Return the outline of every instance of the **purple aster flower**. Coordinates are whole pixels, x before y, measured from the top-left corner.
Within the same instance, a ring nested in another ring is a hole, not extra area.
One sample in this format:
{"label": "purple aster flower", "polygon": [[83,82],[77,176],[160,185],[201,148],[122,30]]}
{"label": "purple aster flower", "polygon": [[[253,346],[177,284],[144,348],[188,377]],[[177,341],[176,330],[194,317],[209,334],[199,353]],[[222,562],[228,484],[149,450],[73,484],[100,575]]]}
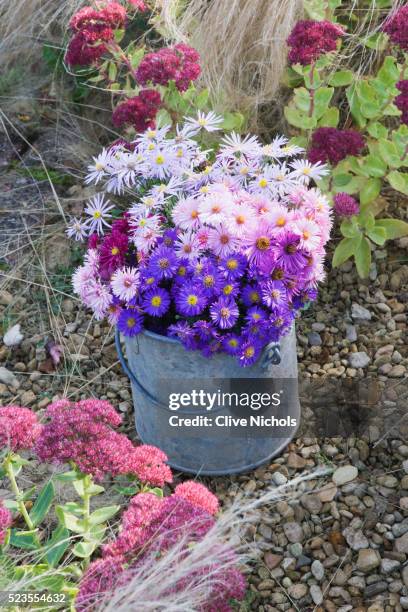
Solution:
{"label": "purple aster flower", "polygon": [[193,328],[200,338],[200,339],[208,341],[216,337],[217,333],[214,327],[210,322],[204,320],[200,320],[193,323]]}
{"label": "purple aster flower", "polygon": [[149,268],[146,268],[140,271],[140,286],[142,291],[145,291],[152,288],[157,286],[159,281],[158,280],[157,276],[152,273]]}
{"label": "purple aster flower", "polygon": [[328,21],[323,21],[303,20],[296,24],[286,42],[290,48],[289,57],[289,62],[291,65],[299,63],[304,66],[308,65],[316,61],[322,55],[336,50],[338,39],[344,35],[344,31],[340,26]]}
{"label": "purple aster flower", "polygon": [[234,280],[242,277],[245,272],[248,263],[245,257],[238,253],[236,254],[232,254],[222,260],[219,266],[220,271],[225,275],[228,280]]}
{"label": "purple aster flower", "polygon": [[151,289],[144,294],[142,302],[143,307],[150,316],[160,317],[166,313],[170,305],[170,297],[168,291],[162,288],[158,287]]}
{"label": "purple aster flower", "polygon": [[382,28],[385,33],[387,33],[391,41],[405,51],[408,51],[408,5],[404,5],[395,11],[391,13]]}
{"label": "purple aster flower", "polygon": [[267,319],[267,315],[266,311],[262,308],[256,306],[251,308],[250,308],[245,316],[245,318],[246,322],[251,323],[257,323],[261,321],[265,321]]}
{"label": "purple aster flower", "polygon": [[348,156],[358,156],[365,147],[365,142],[363,136],[358,132],[354,130],[342,130],[335,128],[323,127],[315,130],[312,136],[311,147],[308,152],[308,159],[313,163],[321,162],[324,163],[330,162],[333,166],[337,164]]}
{"label": "purple aster flower", "polygon": [[306,252],[299,246],[300,240],[300,236],[290,231],[280,235],[277,240],[277,242],[274,246],[275,262],[276,266],[282,266],[285,270],[291,274],[298,274],[306,264],[307,260]]}
{"label": "purple aster flower", "polygon": [[239,363],[242,367],[246,367],[251,365],[255,363],[259,357],[262,348],[262,344],[255,337],[249,338],[244,336],[242,339],[238,355],[239,355]]}
{"label": "purple aster flower", "polygon": [[167,246],[161,245],[153,253],[150,258],[148,267],[151,272],[160,279],[169,279],[173,277],[178,267],[178,260],[173,250]]}
{"label": "purple aster flower", "polygon": [[262,302],[262,293],[260,287],[257,285],[247,285],[242,291],[242,299],[245,305],[249,307],[253,306]]}
{"label": "purple aster flower", "polygon": [[183,342],[185,342],[193,336],[193,331],[191,326],[185,321],[178,321],[177,323],[173,324],[168,327],[168,337],[176,337]]}
{"label": "purple aster flower", "polygon": [[298,294],[293,297],[292,304],[293,308],[297,310],[304,308],[308,303],[317,300],[318,291],[314,288],[309,288],[302,291]]}
{"label": "purple aster flower", "polygon": [[223,295],[226,297],[231,297],[235,298],[238,296],[240,288],[238,284],[237,283],[230,280],[226,280],[220,284],[219,291],[218,289],[219,294]]}
{"label": "purple aster flower", "polygon": [[336,214],[340,217],[351,217],[359,214],[359,205],[357,201],[353,197],[346,193],[341,192],[334,196],[334,209]]}
{"label": "purple aster flower", "polygon": [[143,318],[133,307],[128,309],[123,309],[119,316],[118,323],[118,327],[124,336],[131,337],[135,336],[141,332],[143,328]]}
{"label": "purple aster flower", "polygon": [[166,229],[161,239],[161,243],[168,247],[172,247],[175,243],[177,238],[177,230],[173,229]]}
{"label": "purple aster flower", "polygon": [[279,308],[273,313],[271,315],[269,319],[270,325],[269,329],[271,340],[279,340],[280,336],[289,330],[294,318],[294,312],[286,305]]}
{"label": "purple aster flower", "polygon": [[201,346],[201,351],[204,357],[209,358],[210,358],[216,353],[220,351],[222,347],[222,344],[220,339],[213,339],[207,343],[202,347]]}
{"label": "purple aster flower", "polygon": [[402,93],[395,98],[395,104],[402,114],[401,119],[402,123],[408,124],[408,80],[402,80],[397,83],[396,87]]}
{"label": "purple aster flower", "polygon": [[269,324],[266,320],[256,321],[251,321],[245,324],[243,328],[243,332],[250,338],[255,337],[260,340],[266,337],[268,330]]}
{"label": "purple aster flower", "polygon": [[240,350],[240,339],[238,335],[231,333],[226,335],[222,339],[222,347],[227,354],[232,355],[237,355]]}
{"label": "purple aster flower", "polygon": [[191,281],[186,283],[177,289],[175,296],[176,309],[178,313],[184,316],[195,316],[201,314],[207,305],[207,299],[201,286],[196,282]]}
{"label": "purple aster flower", "polygon": [[211,305],[210,310],[210,314],[213,321],[222,329],[228,329],[233,327],[237,320],[239,315],[238,307],[236,303],[233,299],[229,298],[225,298],[221,297],[216,302]]}
{"label": "purple aster flower", "polygon": [[175,283],[185,282],[186,278],[190,278],[192,274],[191,268],[188,259],[178,259],[174,279]]}
{"label": "purple aster flower", "polygon": [[220,278],[216,266],[209,260],[196,267],[194,274],[204,291],[207,296],[210,297],[219,292],[220,282]]}
{"label": "purple aster flower", "polygon": [[285,286],[283,282],[279,280],[272,280],[265,283],[262,287],[262,295],[263,301],[268,307],[272,308],[278,306],[284,302],[287,298],[287,292]]}

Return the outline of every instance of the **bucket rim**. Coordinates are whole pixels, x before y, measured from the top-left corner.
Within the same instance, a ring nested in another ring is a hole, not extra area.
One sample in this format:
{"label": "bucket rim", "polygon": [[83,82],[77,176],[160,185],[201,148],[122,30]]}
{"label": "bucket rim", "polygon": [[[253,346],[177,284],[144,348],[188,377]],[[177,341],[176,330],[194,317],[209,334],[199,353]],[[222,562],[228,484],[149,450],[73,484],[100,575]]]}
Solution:
{"label": "bucket rim", "polygon": [[160,334],[158,334],[149,330],[145,329],[143,329],[141,333],[144,335],[152,338],[159,341],[166,342],[173,344],[181,344],[180,340],[178,338],[174,338]]}

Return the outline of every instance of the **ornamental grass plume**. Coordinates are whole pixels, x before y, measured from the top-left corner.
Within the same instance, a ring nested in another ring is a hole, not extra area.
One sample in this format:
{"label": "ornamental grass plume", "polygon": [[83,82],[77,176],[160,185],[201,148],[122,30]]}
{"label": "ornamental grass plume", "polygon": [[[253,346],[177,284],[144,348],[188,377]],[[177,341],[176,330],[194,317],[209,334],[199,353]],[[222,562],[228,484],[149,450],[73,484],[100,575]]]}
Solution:
{"label": "ornamental grass plume", "polygon": [[335,165],[350,155],[356,156],[360,154],[365,146],[365,141],[363,135],[356,131],[348,129],[344,130],[328,127],[317,128],[313,133],[311,143],[308,153],[308,159],[313,163],[321,162]]}
{"label": "ornamental grass plume", "polygon": [[73,461],[83,473],[93,475],[98,481],[108,475],[131,474],[137,476],[141,482],[159,486],[172,481],[171,469],[165,464],[167,457],[162,451],[153,447],[135,446],[126,436],[114,430],[122,423],[121,417],[109,402],[93,399],[72,403],[67,400],[60,400],[47,407],[46,416],[49,420],[43,428],[35,449],[38,456],[44,462],[68,463]]}
{"label": "ornamental grass plume", "polygon": [[344,30],[338,25],[328,21],[301,20],[296,24],[286,42],[290,48],[289,55],[289,62],[291,65],[299,63],[304,66],[314,63],[321,56],[337,49],[338,40],[344,35]]}
{"label": "ornamental grass plume", "polygon": [[14,452],[31,449],[37,441],[42,431],[42,426],[38,421],[36,414],[30,409],[13,405],[11,406],[0,407],[0,449],[5,448],[9,449]]}
{"label": "ornamental grass plume", "polygon": [[11,527],[12,523],[12,516],[10,511],[4,506],[2,501],[0,499],[0,546],[4,544],[7,532],[7,529]]}

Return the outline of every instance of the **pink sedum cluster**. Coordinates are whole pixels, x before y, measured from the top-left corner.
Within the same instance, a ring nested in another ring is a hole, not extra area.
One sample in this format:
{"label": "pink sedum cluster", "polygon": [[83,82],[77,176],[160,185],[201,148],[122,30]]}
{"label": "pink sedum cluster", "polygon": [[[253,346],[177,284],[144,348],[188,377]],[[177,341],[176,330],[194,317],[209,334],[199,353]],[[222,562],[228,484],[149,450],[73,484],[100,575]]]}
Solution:
{"label": "pink sedum cluster", "polygon": [[322,21],[304,20],[298,22],[295,26],[287,40],[287,43],[290,48],[289,55],[289,62],[291,65],[299,63],[304,66],[311,64],[318,60],[320,56],[336,50],[338,41],[344,34],[344,30],[339,26],[328,21]]}
{"label": "pink sedum cluster", "polygon": [[408,51],[408,4],[407,4],[392,12],[390,16],[386,21],[383,27],[383,31],[387,33],[392,43],[396,44],[404,51]]}
{"label": "pink sedum cluster", "polygon": [[[183,483],[190,486],[179,485],[181,492],[190,496],[190,501],[176,493],[164,499],[149,493],[139,494],[132,499],[128,509],[122,517],[122,527],[118,537],[103,549],[103,559],[93,563],[85,574],[81,582],[76,604],[78,611],[93,609],[92,605],[96,605],[98,600],[111,590],[130,581],[134,572],[151,559],[163,555],[175,545],[182,543],[182,555],[188,555],[192,543],[202,540],[214,525],[214,518],[202,506],[207,495],[207,506],[214,512],[215,505],[210,492],[196,483]],[[196,580],[200,584],[210,574],[207,601],[201,612],[227,612],[231,609],[228,601],[233,598],[239,600],[243,599],[245,592],[245,579],[233,565],[234,559],[232,551],[224,552],[222,559],[228,561],[227,567],[223,567],[221,563],[205,567],[200,571],[193,572],[182,582],[190,584]],[[174,584],[174,590],[182,589],[185,584]],[[116,576],[116,582],[112,584],[112,568]],[[193,498],[199,503],[193,504]]]}
{"label": "pink sedum cluster", "polygon": [[0,500],[0,546],[4,544],[6,537],[7,529],[11,527],[12,523],[12,516],[9,510],[5,507]]}
{"label": "pink sedum cluster", "polygon": [[48,407],[46,414],[49,421],[44,427],[36,446],[36,453],[42,461],[63,463],[74,462],[83,473],[90,474],[99,481],[108,475],[131,474],[137,476],[141,482],[156,486],[161,486],[172,481],[171,469],[165,463],[167,456],[157,448],[149,446],[135,446],[126,436],[114,430],[121,424],[121,418],[112,406],[106,401],[91,399],[72,403],[67,400],[56,401]]}
{"label": "pink sedum cluster", "polygon": [[7,448],[14,452],[31,449],[35,444],[43,428],[38,421],[34,412],[27,408],[15,406],[0,407],[0,449]]}
{"label": "pink sedum cluster", "polygon": [[126,11],[124,7],[116,2],[110,2],[100,5],[97,10],[89,6],[84,7],[77,12],[72,18],[70,22],[70,28],[73,34],[67,49],[66,58],[67,63],[72,66],[86,66],[95,63],[103,54],[107,49],[107,45],[114,40],[114,34],[115,30],[123,28],[126,22]]}
{"label": "pink sedum cluster", "polygon": [[151,89],[146,89],[141,91],[138,95],[119,104],[115,109],[112,115],[112,121],[115,127],[133,126],[136,131],[143,132],[149,128],[154,128],[155,124],[155,119],[162,102],[159,92]]}
{"label": "pink sedum cluster", "polygon": [[180,43],[172,47],[161,49],[159,51],[150,53],[145,56],[139,65],[136,76],[139,83],[143,85],[150,83],[157,85],[167,86],[170,81],[174,81],[176,86],[179,91],[186,91],[191,83],[199,77],[201,71],[199,63],[200,56],[196,50],[184,43]]}
{"label": "pink sedum cluster", "polygon": [[194,481],[187,481],[176,486],[174,494],[185,499],[195,506],[201,508],[209,513],[209,514],[214,515],[219,511],[219,502],[216,496],[209,491],[204,485]]}

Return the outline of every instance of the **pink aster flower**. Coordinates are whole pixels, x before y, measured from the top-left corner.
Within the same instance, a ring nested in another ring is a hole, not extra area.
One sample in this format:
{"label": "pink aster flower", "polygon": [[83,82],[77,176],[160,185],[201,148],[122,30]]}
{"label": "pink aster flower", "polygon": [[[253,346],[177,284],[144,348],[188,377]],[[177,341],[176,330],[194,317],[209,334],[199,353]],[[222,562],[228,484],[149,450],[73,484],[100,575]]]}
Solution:
{"label": "pink aster flower", "polygon": [[255,224],[256,214],[254,209],[248,204],[242,203],[240,204],[235,204],[228,213],[228,226],[232,233],[241,239]]}
{"label": "pink aster flower", "polygon": [[326,21],[320,21],[304,20],[298,22],[293,29],[287,41],[290,48],[289,57],[289,64],[295,64],[299,63],[304,66],[313,63],[322,55],[336,50],[337,46],[337,42],[344,34],[344,30],[336,24]]}
{"label": "pink aster flower", "polygon": [[238,250],[240,246],[240,242],[237,236],[232,233],[228,224],[226,224],[209,230],[207,246],[217,256],[223,258],[227,256],[231,253]]}
{"label": "pink aster flower", "polygon": [[321,245],[321,232],[319,227],[314,221],[303,218],[297,220],[296,220],[290,225],[290,229],[295,233],[300,236],[300,240],[299,244],[301,248],[305,249],[311,253]]}
{"label": "pink aster flower", "polygon": [[219,511],[219,503],[217,497],[213,494],[203,485],[194,481],[187,481],[176,486],[174,493],[177,497],[182,497],[195,506],[200,507],[207,511],[209,514],[214,515]]}
{"label": "pink aster flower", "polygon": [[35,444],[42,430],[42,426],[38,421],[35,413],[27,408],[12,405],[11,406],[0,407],[0,448],[7,448],[14,452],[31,449]]}
{"label": "pink aster flower", "polygon": [[250,230],[247,235],[245,241],[246,251],[249,261],[256,266],[260,266],[265,259],[269,259],[272,255],[273,239],[272,229],[268,221],[262,220],[255,228]]}
{"label": "pink aster flower", "polygon": [[200,221],[209,225],[215,226],[225,222],[233,206],[233,200],[230,193],[226,190],[217,190],[200,199],[199,205]]}
{"label": "pink aster flower", "polygon": [[175,244],[175,251],[178,257],[185,258],[193,261],[197,259],[200,255],[203,248],[202,242],[198,239],[197,234],[192,231],[187,231],[179,236]]}
{"label": "pink aster flower", "polygon": [[186,230],[198,229],[200,225],[199,206],[199,200],[191,197],[190,198],[178,200],[178,202],[172,211],[173,222],[181,229]]}
{"label": "pink aster flower", "polygon": [[81,296],[85,305],[91,308],[97,320],[102,320],[106,315],[108,309],[111,303],[112,297],[108,286],[96,279],[92,279],[85,285],[81,288],[82,292]]}
{"label": "pink aster flower", "polygon": [[359,205],[357,201],[353,197],[346,193],[339,193],[334,196],[334,209],[336,214],[340,217],[350,217],[359,214]]}
{"label": "pink aster flower", "polygon": [[111,282],[111,286],[114,294],[122,300],[128,302],[137,295],[139,287],[139,271],[135,268],[125,267],[116,271],[113,276]]}
{"label": "pink aster flower", "polygon": [[391,41],[405,51],[408,51],[408,5],[405,5],[392,12],[382,28],[385,33],[387,33]]}
{"label": "pink aster flower", "polygon": [[12,523],[12,516],[10,511],[3,505],[2,501],[0,501],[0,547],[5,541],[7,529],[11,527]]}

